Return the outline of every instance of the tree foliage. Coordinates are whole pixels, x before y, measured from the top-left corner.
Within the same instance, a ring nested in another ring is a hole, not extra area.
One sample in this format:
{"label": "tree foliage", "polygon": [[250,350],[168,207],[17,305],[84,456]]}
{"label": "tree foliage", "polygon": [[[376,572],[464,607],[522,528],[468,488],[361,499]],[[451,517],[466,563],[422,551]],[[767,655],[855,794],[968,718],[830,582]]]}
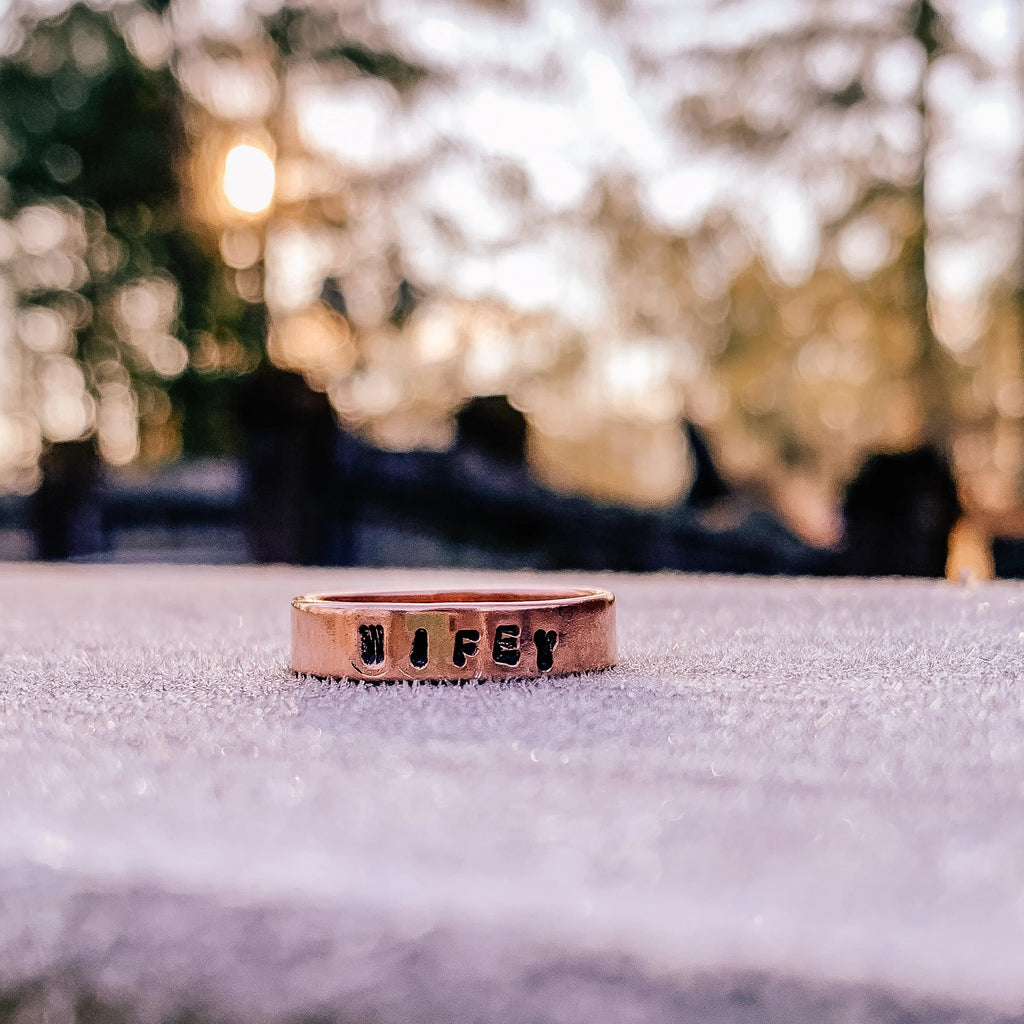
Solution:
{"label": "tree foliage", "polygon": [[[1,59],[0,168],[7,182],[4,213],[17,241],[6,272],[19,305],[21,350],[43,434],[54,438],[138,417],[143,456],[196,452],[230,444],[225,386],[263,352],[326,391],[343,419],[394,446],[443,441],[445,417],[471,393],[504,389],[529,413],[533,434],[562,447],[561,465],[602,493],[627,495],[645,472],[662,499],[681,456],[675,421],[683,414],[704,426],[733,474],[748,478],[799,469],[836,488],[868,449],[930,439],[964,452],[1013,405],[1007,378],[986,380],[979,346],[950,336],[948,305],[935,288],[934,254],[954,233],[990,232],[1006,209],[989,191],[953,222],[937,218],[933,186],[945,117],[931,84],[953,65],[979,80],[987,71],[957,33],[952,5],[930,0],[872,0],[853,6],[818,0],[771,6],[738,0],[666,8],[634,2],[574,8],[578,25],[553,31],[531,7],[464,2],[445,7],[448,30],[479,41],[456,60],[407,31],[419,10],[390,21],[375,7],[293,2],[252,9],[234,36],[182,35],[175,4],[126,3],[101,12],[82,5],[26,28],[22,43]],[[253,137],[276,156],[281,187],[265,218],[229,217],[215,202],[226,145]],[[686,171],[702,167],[716,198],[675,221],[653,202],[650,162],[682,172],[674,192],[686,193]],[[312,141],[303,112],[355,96],[345,115],[383,125],[377,148],[336,145],[346,126],[337,109]],[[581,132],[545,163],[536,150],[586,119],[595,138],[621,132],[639,151],[594,144]],[[529,308],[494,268],[528,279],[559,282],[547,308]],[[81,417],[48,415],[51,381],[68,391],[72,363],[81,371]],[[456,115],[482,109],[520,142],[464,131]],[[138,17],[162,32],[167,51],[153,61],[133,41]],[[51,250],[23,246],[38,215],[63,225]],[[1002,348],[1012,349],[1007,304],[995,300]],[[307,280],[290,276],[289,261],[304,265]],[[529,118],[547,116],[547,140]],[[142,311],[163,311],[147,327]],[[964,448],[965,423],[977,436]]]}
{"label": "tree foliage", "polygon": [[178,452],[181,427],[191,450],[209,450],[225,445],[224,375],[199,373],[189,361],[190,354],[209,341],[232,355],[227,367],[236,373],[253,366],[263,339],[259,313],[225,289],[215,233],[191,214],[185,189],[191,150],[180,87],[168,66],[146,66],[127,44],[123,27],[133,8],[109,12],[77,4],[61,15],[38,21],[23,15],[21,46],[0,61],[0,138],[3,142],[4,216],[15,243],[5,273],[14,294],[23,386],[33,390],[22,407],[22,429],[32,432],[31,413],[37,413],[40,441],[60,441],[98,431],[102,451],[115,462],[129,461],[139,451],[153,459]]}

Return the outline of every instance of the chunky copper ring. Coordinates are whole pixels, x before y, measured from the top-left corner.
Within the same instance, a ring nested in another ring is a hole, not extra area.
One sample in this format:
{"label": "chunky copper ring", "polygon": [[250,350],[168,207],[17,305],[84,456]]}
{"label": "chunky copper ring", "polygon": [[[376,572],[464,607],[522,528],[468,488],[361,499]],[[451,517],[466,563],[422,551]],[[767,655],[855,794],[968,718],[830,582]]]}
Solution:
{"label": "chunky copper ring", "polygon": [[564,590],[398,592],[303,595],[293,599],[291,668],[295,673],[363,680],[456,680],[513,678],[578,673],[611,667],[616,657],[614,595],[603,589],[568,589]]}

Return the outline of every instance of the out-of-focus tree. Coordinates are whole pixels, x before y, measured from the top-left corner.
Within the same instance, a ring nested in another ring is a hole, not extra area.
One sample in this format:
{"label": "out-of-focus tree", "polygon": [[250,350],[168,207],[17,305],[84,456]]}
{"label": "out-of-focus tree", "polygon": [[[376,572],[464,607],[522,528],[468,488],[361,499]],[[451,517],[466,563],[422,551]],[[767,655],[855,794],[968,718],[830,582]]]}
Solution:
{"label": "out-of-focus tree", "polygon": [[[218,38],[167,2],[139,0],[103,10],[81,3],[44,17],[28,2],[6,12],[7,47],[0,59],[0,173],[3,177],[2,271],[14,317],[5,356],[9,367],[0,438],[10,483],[32,486],[40,445],[95,436],[106,461],[119,464],[235,449],[233,383],[259,363],[268,343],[263,270],[267,233],[276,234],[283,251],[277,291],[284,294],[298,234],[336,241],[352,233],[352,201],[359,187],[327,172],[302,143],[294,101],[296,78],[322,85],[340,76],[378,78],[399,91],[411,87],[421,70],[357,40],[334,10],[284,6],[263,18],[251,17],[248,31]],[[269,347],[279,363],[301,369],[320,388],[354,362],[347,319],[291,298],[275,321]],[[273,214],[259,220],[232,209],[223,196],[224,156],[239,141],[263,142],[278,161],[278,190]]]}
{"label": "out-of-focus tree", "polygon": [[[126,3],[99,14],[80,7],[9,48],[4,64],[31,78],[54,114],[53,126],[31,131],[15,117],[11,137],[28,138],[43,191],[35,198],[12,190],[10,210],[80,211],[86,237],[103,209],[103,235],[81,244],[90,284],[70,288],[109,329],[77,326],[76,348],[46,354],[27,341],[22,356],[46,366],[92,366],[90,332],[115,339],[125,422],[142,412],[142,452],[173,451],[181,416],[187,450],[202,450],[203,397],[214,382],[250,365],[265,330],[269,359],[325,391],[341,417],[384,445],[442,445],[451,435],[450,412],[469,395],[505,391],[529,416],[531,448],[549,481],[618,499],[635,493],[665,501],[684,483],[680,413],[704,427],[733,476],[763,478],[783,466],[833,487],[850,475],[864,450],[934,438],[971,463],[1024,394],[981,353],[1020,346],[1003,313],[1013,302],[1003,293],[950,301],[946,255],[973,232],[995,237],[1007,208],[972,199],[953,220],[941,200],[957,165],[947,159],[950,83],[987,74],[955,5],[935,0],[662,3],[640,0],[611,4],[377,3],[351,6],[309,2],[233,6],[229,22],[202,23],[199,5],[177,0],[165,8]],[[36,37],[54,33],[66,52],[74,22],[100,24],[110,52],[170,102],[157,172],[136,176],[125,196],[152,187],[147,200],[119,201],[117,218],[84,187],[87,151],[63,134],[62,65],[32,64]],[[225,157],[242,142],[264,150],[277,171],[272,201],[248,212],[224,200]],[[146,267],[135,255],[174,228],[195,247],[197,271],[167,242]],[[24,338],[41,329],[52,298],[20,290]],[[142,336],[124,317],[139,308],[175,308],[174,322]],[[76,423],[100,418],[100,383],[86,370]],[[108,235],[121,255],[103,280],[109,303],[90,296]],[[146,229],[126,227],[140,203],[150,212]],[[147,352],[166,367],[183,366],[170,384]]]}
{"label": "out-of-focus tree", "polygon": [[[180,453],[183,438],[192,451],[222,450],[230,439],[223,392],[229,378],[255,365],[263,329],[239,298],[225,290],[214,233],[193,215],[185,182],[190,149],[181,90],[164,60],[159,31],[159,5],[127,4],[106,12],[78,4],[56,16],[36,18],[27,5],[7,13],[8,48],[0,60],[0,173],[3,177],[4,280],[15,316],[5,357],[15,368],[8,381],[3,458],[30,481],[39,445],[96,435],[102,455],[116,465],[137,457],[157,462]],[[196,369],[195,353],[214,349],[218,356],[213,373]],[[148,28],[153,49],[142,51],[137,41]]]}
{"label": "out-of-focus tree", "polygon": [[[325,139],[309,129],[308,121],[334,93],[356,88],[382,100],[400,102],[427,74],[389,48],[368,7],[342,10],[323,4],[286,4],[266,6],[261,13],[243,9],[241,21],[222,33],[178,21],[172,67],[189,100],[189,127],[197,141],[191,169],[200,215],[218,231],[221,255],[231,271],[232,288],[248,302],[269,308],[267,350],[276,366],[301,372],[317,391],[365,367],[368,348],[363,327],[404,324],[415,305],[414,289],[404,280],[397,240],[381,210],[401,186],[395,175],[360,174],[317,151]],[[273,194],[265,205],[251,211],[225,200],[225,157],[239,145],[251,145],[267,154],[276,168]],[[401,315],[389,316],[401,304]]]}
{"label": "out-of-focus tree", "polygon": [[[1019,462],[1019,320],[1006,296],[1020,237],[1020,187],[1012,180],[1021,155],[1010,126],[1019,96],[1019,43],[1012,5],[987,4],[983,33],[966,10],[937,0],[896,0],[850,5],[809,1],[775,9],[737,1],[714,5],[684,46],[669,25],[641,15],[634,51],[639,66],[673,103],[675,125],[695,154],[709,156],[722,179],[735,183],[731,197],[719,190],[729,215],[712,212],[728,251],[746,234],[750,261],[728,287],[728,312],[713,351],[729,400],[717,428],[723,449],[741,474],[763,475],[767,466],[800,462],[834,486],[851,473],[865,450],[933,442],[955,459],[971,505],[1013,501]],[[693,172],[679,182],[708,186]]]}
{"label": "out-of-focus tree", "polygon": [[[5,95],[0,168],[6,179],[4,268],[17,323],[12,329],[3,433],[26,486],[30,486],[40,445],[96,435],[109,462],[158,459],[231,447],[229,384],[267,353],[276,365],[301,372],[315,389],[328,390],[337,410],[386,444],[442,443],[450,437],[450,414],[469,393],[517,384],[540,370],[555,375],[579,356],[579,330],[497,300],[467,301],[457,288],[420,289],[410,281],[403,210],[411,182],[425,180],[451,147],[443,133],[382,163],[371,154],[351,160],[330,151],[338,135],[356,138],[337,101],[389,135],[388,119],[401,117],[430,71],[397,51],[373,10],[302,4],[271,5],[260,13],[246,8],[225,32],[202,22],[190,5],[139,1],[107,9],[78,4],[44,18],[27,2],[4,16],[10,39],[0,62],[0,85]],[[225,157],[240,142],[262,149],[275,163],[276,183],[270,207],[247,213],[225,197]],[[452,252],[468,248],[452,224],[434,222]]]}
{"label": "out-of-focus tree", "polygon": [[[996,1],[978,6],[945,4],[944,12],[958,46],[938,62],[932,77],[933,144],[930,207],[934,228],[929,263],[935,330],[968,376],[969,386],[960,389],[956,402],[957,436],[953,451],[965,502],[997,531],[1005,514],[1019,508],[1024,489],[1024,290],[1020,286],[1024,230],[1024,153],[1020,123],[1024,85],[1024,38],[1020,4]],[[1014,533],[1022,529],[1018,510],[1016,523],[1007,524]]]}
{"label": "out-of-focus tree", "polygon": [[[734,245],[738,222],[749,236],[774,237],[777,246],[751,244],[750,261],[729,287],[730,311],[718,362],[736,414],[750,429],[748,466],[826,456],[834,476],[848,470],[859,449],[928,440],[950,447],[956,365],[935,337],[931,326],[925,261],[929,222],[925,204],[929,146],[928,80],[931,69],[952,40],[930,1],[872,3],[869,10],[807,0],[758,25],[748,3],[721,4],[717,17],[731,20],[733,29],[674,54],[648,55],[651,75],[681,79],[674,111],[677,128],[698,152],[713,151],[724,167],[742,167],[751,201],[749,211],[736,206],[727,221],[727,244]],[[842,454],[821,452],[821,432],[836,434]]]}
{"label": "out-of-focus tree", "polygon": [[[278,366],[301,372],[313,388],[325,390],[343,420],[388,447],[442,446],[452,439],[452,412],[470,395],[500,391],[516,393],[521,402],[538,379],[567,382],[580,363],[584,341],[580,327],[554,310],[519,309],[513,297],[460,287],[469,265],[481,268],[502,259],[502,241],[521,244],[532,236],[565,229],[539,213],[521,168],[514,159],[493,159],[452,138],[435,107],[476,86],[471,68],[452,69],[418,58],[383,5],[350,8],[296,3],[245,17],[227,36],[206,35],[179,50],[174,68],[193,104],[196,135],[204,140],[196,156],[197,193],[207,198],[202,214],[221,230],[221,249],[241,294],[265,299],[270,315],[268,354]],[[247,139],[274,155],[278,181],[272,208],[256,217],[242,217],[219,202],[217,186],[227,150]],[[465,230],[464,208],[481,209],[481,184],[496,208],[481,210],[481,221],[509,220],[507,239],[481,243]],[[523,12],[486,12],[470,2],[451,15],[519,18]]]}

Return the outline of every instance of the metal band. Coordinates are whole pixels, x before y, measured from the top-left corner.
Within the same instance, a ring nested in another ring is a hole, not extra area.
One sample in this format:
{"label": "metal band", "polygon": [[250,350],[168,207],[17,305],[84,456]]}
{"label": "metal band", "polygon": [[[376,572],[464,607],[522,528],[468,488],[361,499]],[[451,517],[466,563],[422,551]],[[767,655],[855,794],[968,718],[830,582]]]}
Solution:
{"label": "metal band", "polygon": [[303,595],[292,599],[292,669],[295,673],[366,680],[455,680],[512,678],[577,673],[611,667],[616,657],[614,595],[603,589],[573,589],[569,590],[404,592]]}

